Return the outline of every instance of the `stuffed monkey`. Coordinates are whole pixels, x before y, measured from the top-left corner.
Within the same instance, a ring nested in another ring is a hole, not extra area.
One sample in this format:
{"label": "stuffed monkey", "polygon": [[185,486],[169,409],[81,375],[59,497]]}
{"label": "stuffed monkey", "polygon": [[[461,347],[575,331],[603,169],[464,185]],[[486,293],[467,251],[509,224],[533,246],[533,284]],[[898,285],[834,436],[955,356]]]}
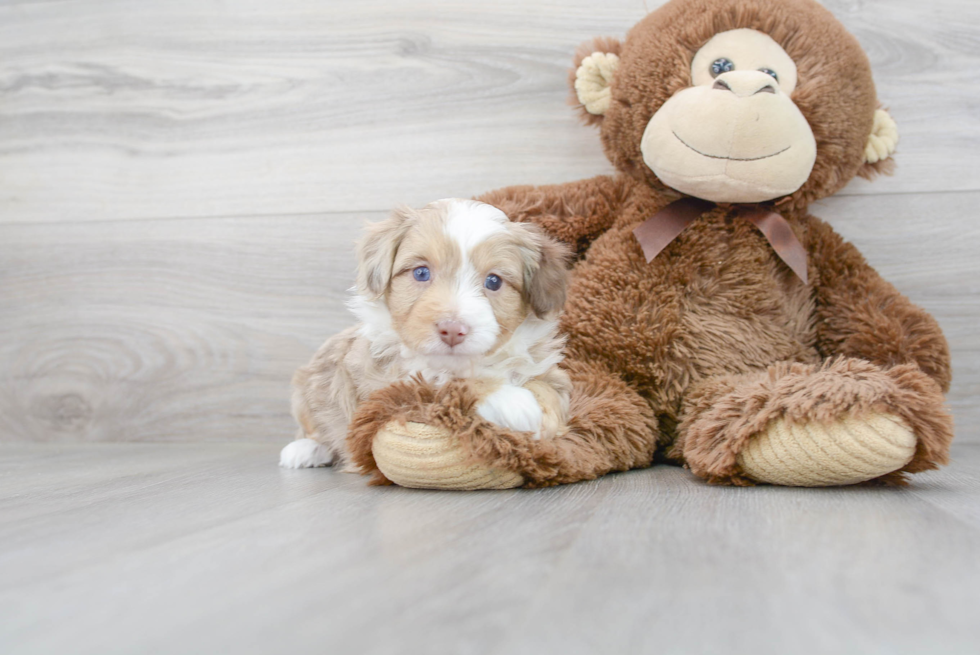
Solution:
{"label": "stuffed monkey", "polygon": [[[573,482],[664,461],[685,465],[699,477],[716,484],[822,486],[901,481],[905,475],[946,464],[953,425],[943,400],[951,378],[948,346],[936,321],[882,278],[853,247],[807,209],[815,201],[835,193],[857,175],[870,179],[890,169],[898,135],[895,123],[878,103],[868,60],[858,43],[830,13],[813,0],[672,0],[642,19],[623,42],[599,38],[579,51],[571,77],[575,101],[587,122],[596,126],[616,174],[552,186],[504,188],[481,197],[518,221],[532,221],[576,251],[562,325],[568,339],[565,365],[575,385],[568,435],[541,441],[485,423],[473,411],[473,396],[462,382],[438,388],[418,381],[397,384],[366,401],[352,425],[348,439],[358,465],[385,481],[423,487],[543,486]],[[467,468],[465,485],[441,473],[447,461]],[[430,454],[413,460],[398,444],[409,443]]]}

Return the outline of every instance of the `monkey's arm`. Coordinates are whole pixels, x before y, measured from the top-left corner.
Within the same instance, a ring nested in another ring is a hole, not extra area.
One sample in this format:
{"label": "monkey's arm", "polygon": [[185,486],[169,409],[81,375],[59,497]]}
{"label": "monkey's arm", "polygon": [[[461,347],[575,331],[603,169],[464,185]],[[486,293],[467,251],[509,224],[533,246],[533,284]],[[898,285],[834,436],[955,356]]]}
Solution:
{"label": "monkey's arm", "polygon": [[611,226],[628,197],[632,184],[629,178],[622,176],[602,176],[558,185],[536,186],[512,186],[489,192],[477,198],[500,209],[514,221],[535,223],[552,236],[566,243],[578,254],[588,248],[592,241]]}
{"label": "monkey's arm", "polygon": [[846,242],[827,225],[817,219],[811,219],[808,238],[816,304],[817,347],[825,357],[840,355],[868,360],[887,368],[897,365],[913,363],[938,384],[944,393],[948,391],[951,379],[950,355],[948,345],[936,320],[925,311],[912,303],[874,270],[854,246]]}

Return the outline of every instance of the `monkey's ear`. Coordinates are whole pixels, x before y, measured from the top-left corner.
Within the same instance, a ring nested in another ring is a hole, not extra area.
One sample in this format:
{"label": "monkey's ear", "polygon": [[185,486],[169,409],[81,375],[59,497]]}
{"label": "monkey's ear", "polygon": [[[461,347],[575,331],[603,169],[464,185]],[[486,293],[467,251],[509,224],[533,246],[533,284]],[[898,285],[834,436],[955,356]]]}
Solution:
{"label": "monkey's ear", "polygon": [[579,108],[582,118],[589,124],[599,124],[610,105],[611,97],[611,87],[614,74],[619,64],[619,56],[622,46],[619,40],[609,37],[600,37],[583,44],[578,48],[569,78],[573,93],[571,100],[572,104]]}
{"label": "monkey's ear", "polygon": [[365,235],[357,244],[358,270],[356,285],[358,293],[372,299],[380,298],[386,291],[392,275],[395,258],[400,244],[415,217],[415,212],[407,207],[399,207],[384,221],[366,225]]}
{"label": "monkey's ear", "polygon": [[890,174],[894,168],[894,163],[892,156],[896,151],[899,138],[897,124],[884,109],[878,109],[875,113],[872,131],[868,138],[865,150],[865,163],[858,175],[870,180],[879,174]]}

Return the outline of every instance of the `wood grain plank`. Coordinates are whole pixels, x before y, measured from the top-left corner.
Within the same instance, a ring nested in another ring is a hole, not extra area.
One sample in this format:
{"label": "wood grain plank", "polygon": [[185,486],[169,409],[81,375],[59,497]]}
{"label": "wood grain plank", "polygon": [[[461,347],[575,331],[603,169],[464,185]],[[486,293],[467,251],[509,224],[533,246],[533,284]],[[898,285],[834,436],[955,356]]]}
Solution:
{"label": "wood grain plank", "polygon": [[[618,0],[598,6],[584,0],[504,0],[492,6],[454,2],[321,2],[314,0],[233,3],[187,0],[149,4],[133,0],[90,0],[85,2],[3,3],[0,16],[0,222],[258,215],[386,209],[400,202],[419,204],[436,197],[467,196],[508,184],[566,182],[609,171],[595,131],[578,125],[566,102],[566,72],[577,44],[595,35],[622,34],[660,1]],[[903,135],[896,178],[851,184],[845,194],[979,189],[975,172],[980,166],[980,6],[970,0],[942,0],[927,5],[915,0],[833,0],[826,3],[859,38],[872,58],[881,97],[899,121]]]}
{"label": "wood grain plank", "polygon": [[[237,652],[356,653],[639,653],[973,653],[980,634],[975,592],[980,580],[980,528],[932,503],[937,496],[977,503],[965,484],[976,485],[980,448],[963,448],[959,462],[910,489],[805,490],[778,488],[719,488],[704,484],[679,468],[659,467],[553,489],[455,493],[367,487],[364,478],[322,469],[285,472],[275,466],[276,446],[244,444],[0,444],[0,527],[0,577],[0,644],[17,653]],[[70,485],[51,475],[38,484],[37,472],[50,469],[60,472]],[[35,517],[21,510],[36,501],[43,509]]]}
{"label": "wood grain plank", "polygon": [[[294,368],[305,363],[322,340],[354,322],[342,305],[354,277],[353,243],[364,219],[378,219],[381,213],[234,219],[197,219],[87,223],[0,225],[0,440],[53,441],[155,441],[286,440],[295,430],[288,414],[288,383]],[[833,199],[822,204],[817,211],[857,245],[885,277],[939,318],[953,349],[955,377],[950,399],[964,440],[980,439],[980,336],[975,327],[980,321],[980,261],[975,256],[980,229],[970,217],[980,198],[976,192]]]}
{"label": "wood grain plank", "polygon": [[43,449],[4,446],[4,461],[0,466],[3,483],[0,487],[0,539],[4,544],[4,557],[0,567],[6,588],[28,587],[88,567],[111,562],[121,554],[181,538],[298,499],[328,491],[340,496],[351,484],[363,492],[366,479],[352,474],[297,476],[289,489],[273,493],[267,480],[277,477],[277,447],[260,444],[196,445],[177,448],[163,444],[147,444],[135,450],[124,444],[82,444],[78,446],[46,444]]}
{"label": "wood grain plank", "polygon": [[0,242],[0,322],[2,371],[0,385],[0,439],[82,440],[87,441],[169,440],[288,439],[294,430],[288,415],[289,380],[294,369],[305,362],[323,339],[354,322],[342,305],[354,277],[353,241],[360,230],[361,215],[232,220],[219,219],[5,227]]}
{"label": "wood grain plank", "polygon": [[[180,446],[189,464],[169,471],[169,480],[137,495],[87,500],[85,492],[64,496],[64,511],[51,516],[13,522],[17,543],[3,542],[0,564],[13,581],[0,591],[0,641],[21,646],[20,653],[69,648],[78,653],[141,651],[150,643],[157,652],[186,651],[190,643],[200,652],[260,652],[271,648],[310,653],[328,643],[331,652],[383,653],[405,642],[418,644],[402,652],[427,652],[481,653],[504,632],[595,506],[601,487],[585,485],[531,495],[518,492],[457,494],[366,487],[366,479],[328,470],[284,471],[275,466],[276,448],[248,449],[228,444],[226,462],[213,469],[214,445]],[[121,467],[141,456],[143,447],[112,457]],[[99,474],[85,470],[93,494],[100,488]],[[500,567],[513,553],[521,556],[512,566]],[[541,520],[527,521],[520,517],[540,514]],[[79,612],[78,600],[93,613]]]}
{"label": "wood grain plank", "polygon": [[974,590],[961,586],[962,580],[980,577],[980,561],[970,551],[978,547],[979,532],[950,514],[942,514],[907,491],[862,489],[806,490],[775,487],[707,490],[671,480],[658,495],[640,476],[624,475],[610,481],[615,487],[604,499],[524,618],[524,622],[493,653],[575,652],[576,648],[590,652],[764,653],[829,652],[858,653],[971,653],[977,646],[980,630]]}
{"label": "wood grain plank", "polygon": [[951,450],[952,466],[939,472],[929,472],[915,478],[915,484],[908,488],[916,496],[945,511],[951,516],[980,528],[980,441],[966,442],[959,440]]}

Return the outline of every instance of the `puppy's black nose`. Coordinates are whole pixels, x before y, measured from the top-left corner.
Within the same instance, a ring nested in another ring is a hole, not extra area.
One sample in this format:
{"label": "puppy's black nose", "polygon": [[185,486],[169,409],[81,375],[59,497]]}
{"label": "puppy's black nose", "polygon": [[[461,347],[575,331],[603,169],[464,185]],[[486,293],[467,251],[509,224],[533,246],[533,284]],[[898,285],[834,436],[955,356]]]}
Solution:
{"label": "puppy's black nose", "polygon": [[464,341],[469,331],[468,327],[464,324],[455,320],[445,320],[437,323],[436,327],[442,341],[451,347],[458,345]]}

